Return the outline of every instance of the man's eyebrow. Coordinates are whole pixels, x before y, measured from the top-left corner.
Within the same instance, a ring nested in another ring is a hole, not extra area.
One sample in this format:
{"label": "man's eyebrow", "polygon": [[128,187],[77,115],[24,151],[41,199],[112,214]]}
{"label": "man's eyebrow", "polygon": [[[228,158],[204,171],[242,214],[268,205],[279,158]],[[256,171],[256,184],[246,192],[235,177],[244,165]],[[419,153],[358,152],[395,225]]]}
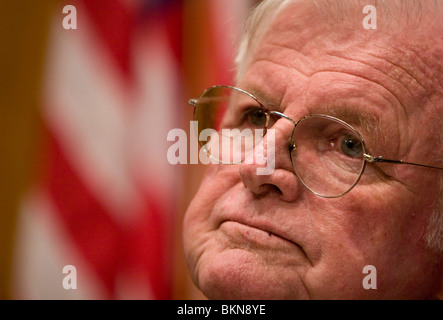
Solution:
{"label": "man's eyebrow", "polygon": [[256,90],[253,89],[249,90],[245,90],[248,92],[258,99],[258,100],[267,110],[280,111],[281,111],[280,104],[275,98],[270,95],[265,94],[262,90]]}
{"label": "man's eyebrow", "polygon": [[344,107],[330,106],[319,110],[317,109],[322,114],[330,115],[343,121],[355,127],[358,131],[362,131],[367,134],[378,137],[380,133],[380,120],[379,116],[375,114],[365,110],[360,110],[352,109]]}
{"label": "man's eyebrow", "polygon": [[[363,133],[377,139],[380,135],[380,116],[367,110],[353,108],[340,105],[325,105],[321,107],[315,108],[315,112],[311,113],[329,115],[344,121]],[[267,110],[283,111],[278,101],[275,97],[265,94],[261,89],[249,89],[251,90],[246,90],[259,100]],[[295,122],[301,119],[293,119]]]}

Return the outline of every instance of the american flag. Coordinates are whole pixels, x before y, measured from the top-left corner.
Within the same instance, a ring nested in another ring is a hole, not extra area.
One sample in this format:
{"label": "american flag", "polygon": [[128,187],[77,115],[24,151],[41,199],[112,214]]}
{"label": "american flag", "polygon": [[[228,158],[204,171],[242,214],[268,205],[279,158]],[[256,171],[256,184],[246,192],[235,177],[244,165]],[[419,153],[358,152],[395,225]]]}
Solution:
{"label": "american flag", "polygon": [[[42,93],[43,140],[40,165],[35,182],[23,201],[18,222],[14,279],[14,298],[23,299],[170,299],[178,297],[174,292],[174,279],[178,262],[176,244],[179,222],[187,196],[180,193],[193,169],[169,165],[166,157],[168,146],[166,139],[169,130],[184,126],[183,118],[190,122],[190,111],[185,111],[187,98],[206,86],[230,82],[233,37],[251,3],[245,0],[213,0],[209,1],[157,0],[76,0],[59,3],[54,13],[50,30]],[[77,29],[64,29],[62,8],[68,4],[76,8]],[[77,286],[75,290],[62,287],[65,266],[75,266]],[[206,41],[212,45],[201,51],[191,41]],[[202,79],[203,72],[210,76]]]}

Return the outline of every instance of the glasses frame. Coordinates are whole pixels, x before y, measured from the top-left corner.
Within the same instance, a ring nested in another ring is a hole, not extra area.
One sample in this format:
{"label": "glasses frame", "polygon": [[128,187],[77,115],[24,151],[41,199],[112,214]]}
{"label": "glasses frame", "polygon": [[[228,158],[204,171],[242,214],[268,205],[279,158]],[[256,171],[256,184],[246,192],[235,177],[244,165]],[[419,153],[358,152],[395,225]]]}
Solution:
{"label": "glasses frame", "polygon": [[[271,115],[274,115],[285,119],[291,122],[294,126],[291,136],[291,139],[288,147],[292,163],[292,152],[296,147],[293,137],[297,125],[308,118],[319,117],[332,120],[342,124],[352,129],[358,136],[362,143],[363,151],[362,159],[364,162],[361,170],[359,176],[351,187],[347,191],[335,196],[325,196],[318,193],[309,188],[298,175],[296,169],[295,172],[301,183],[310,191],[316,195],[325,198],[338,198],[350,192],[359,182],[365,170],[367,163],[387,163],[419,166],[432,169],[443,170],[443,167],[434,166],[425,164],[404,161],[402,160],[388,159],[381,156],[372,156],[367,150],[364,140],[359,131],[349,124],[342,120],[326,114],[313,114],[303,117],[297,121],[294,120],[283,113],[276,111],[268,110],[259,99],[250,93],[240,88],[226,85],[215,85],[204,90],[198,98],[189,99],[188,104],[194,108],[194,120],[198,103],[198,100],[206,94],[207,92],[216,88],[226,88],[238,91],[247,95],[256,101],[263,109],[266,115],[266,122],[263,133],[263,137],[265,135],[269,126],[269,122]],[[220,164],[227,164],[216,159]]]}

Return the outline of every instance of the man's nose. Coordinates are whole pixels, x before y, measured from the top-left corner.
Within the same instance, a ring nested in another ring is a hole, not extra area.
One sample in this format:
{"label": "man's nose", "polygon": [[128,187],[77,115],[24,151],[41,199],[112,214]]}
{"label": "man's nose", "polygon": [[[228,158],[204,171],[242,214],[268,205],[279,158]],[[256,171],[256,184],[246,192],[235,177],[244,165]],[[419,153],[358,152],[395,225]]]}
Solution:
{"label": "man's nose", "polygon": [[[301,190],[301,185],[294,171],[290,156],[290,139],[293,127],[292,123],[284,119],[280,119],[272,128],[268,129],[268,132],[261,142],[255,147],[254,154],[249,155],[243,162],[240,167],[240,175],[245,187],[258,196],[265,196],[269,194],[277,194],[283,201],[292,202],[298,198]],[[257,161],[257,155],[265,155],[267,162]],[[273,170],[268,170],[271,164]],[[270,134],[270,130],[273,130],[273,135]],[[268,138],[274,136],[273,140]],[[260,174],[260,172],[265,172],[265,174]]]}

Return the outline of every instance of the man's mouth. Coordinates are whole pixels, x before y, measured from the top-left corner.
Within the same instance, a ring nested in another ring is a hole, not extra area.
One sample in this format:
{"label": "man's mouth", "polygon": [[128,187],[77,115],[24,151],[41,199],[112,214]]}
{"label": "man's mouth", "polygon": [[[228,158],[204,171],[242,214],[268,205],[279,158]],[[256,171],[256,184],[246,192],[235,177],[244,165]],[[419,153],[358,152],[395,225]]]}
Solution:
{"label": "man's mouth", "polygon": [[226,220],[221,223],[219,229],[226,235],[228,240],[230,243],[243,248],[262,250],[271,249],[275,250],[292,251],[294,250],[299,251],[305,255],[305,253],[299,244],[289,239],[271,227],[264,225],[246,223],[242,221]]}

